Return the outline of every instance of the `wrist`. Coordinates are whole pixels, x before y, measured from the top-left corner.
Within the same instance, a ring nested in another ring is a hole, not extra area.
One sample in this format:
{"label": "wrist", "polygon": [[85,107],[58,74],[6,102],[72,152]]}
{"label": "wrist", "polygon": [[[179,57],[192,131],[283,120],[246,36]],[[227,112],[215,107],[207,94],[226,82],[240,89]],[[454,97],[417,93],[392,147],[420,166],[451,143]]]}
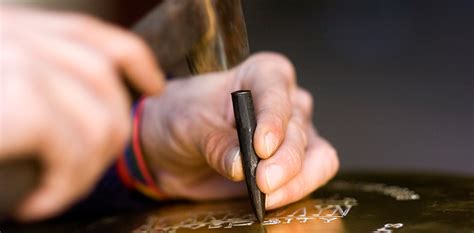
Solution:
{"label": "wrist", "polygon": [[132,136],[130,142],[124,150],[123,154],[119,158],[117,165],[117,171],[124,185],[130,188],[135,189],[148,196],[154,199],[164,199],[165,197],[154,178],[152,171],[148,165],[144,155],[141,140],[141,128],[143,112],[144,108],[145,98],[140,98],[134,105],[132,109],[132,118],[133,122],[132,127]]}

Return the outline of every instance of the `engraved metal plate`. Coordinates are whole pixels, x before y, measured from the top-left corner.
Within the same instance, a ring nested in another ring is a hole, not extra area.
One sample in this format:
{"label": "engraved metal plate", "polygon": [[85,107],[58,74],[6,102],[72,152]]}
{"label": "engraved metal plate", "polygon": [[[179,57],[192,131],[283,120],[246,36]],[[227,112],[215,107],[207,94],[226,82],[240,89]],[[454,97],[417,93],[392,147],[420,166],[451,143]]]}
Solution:
{"label": "engraved metal plate", "polygon": [[153,233],[246,232],[289,233],[308,232],[348,233],[356,232],[379,233],[429,232],[474,233],[474,178],[415,174],[358,174],[343,174],[301,201],[268,213],[262,224],[258,224],[247,199],[202,203],[174,203],[148,212],[136,214],[123,214],[92,220],[75,219],[71,220],[60,220],[27,226],[8,226],[4,232],[120,232]]}

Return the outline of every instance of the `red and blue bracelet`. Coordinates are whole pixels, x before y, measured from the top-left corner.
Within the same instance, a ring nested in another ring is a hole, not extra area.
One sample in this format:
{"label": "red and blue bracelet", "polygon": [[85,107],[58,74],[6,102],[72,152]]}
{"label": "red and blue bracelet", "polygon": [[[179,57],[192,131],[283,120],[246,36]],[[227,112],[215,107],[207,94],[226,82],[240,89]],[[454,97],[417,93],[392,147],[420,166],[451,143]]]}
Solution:
{"label": "red and blue bracelet", "polygon": [[126,147],[123,154],[119,158],[117,162],[117,172],[121,180],[127,188],[135,189],[149,197],[161,200],[165,198],[165,196],[157,185],[148,166],[147,166],[144,158],[140,141],[140,133],[141,121],[145,102],[145,98],[142,98],[136,102],[132,108],[132,119],[133,119],[131,143]]}

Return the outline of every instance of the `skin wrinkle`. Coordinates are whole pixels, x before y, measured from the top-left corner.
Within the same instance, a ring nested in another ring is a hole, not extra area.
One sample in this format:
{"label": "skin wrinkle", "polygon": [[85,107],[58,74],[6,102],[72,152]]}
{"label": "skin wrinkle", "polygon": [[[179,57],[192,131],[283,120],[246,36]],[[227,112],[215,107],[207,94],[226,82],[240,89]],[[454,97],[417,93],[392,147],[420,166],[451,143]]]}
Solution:
{"label": "skin wrinkle", "polygon": [[[186,135],[194,133],[188,125],[184,125],[183,121],[189,125],[190,121],[186,119],[194,120],[192,116],[191,117],[187,115],[181,114],[181,110],[178,108],[174,111],[172,110],[171,114],[167,114],[168,121],[167,126],[170,127],[169,132],[168,142],[177,153],[186,158],[185,160],[188,165],[194,165],[197,160],[193,160],[200,154],[198,150],[193,150],[190,148],[194,148],[195,143],[191,139],[191,141],[180,140],[182,141],[172,140],[175,138],[187,138]],[[176,157],[176,161],[178,164],[182,163],[182,158]],[[181,124],[174,124],[175,121]]]}
{"label": "skin wrinkle", "polygon": [[210,131],[208,134],[203,136],[202,141],[197,145],[200,145],[201,153],[204,157],[208,164],[214,164],[213,161],[213,156],[205,156],[208,155],[213,155],[212,151],[213,152],[216,148],[214,148],[218,145],[212,143],[215,139],[214,140],[216,133],[215,131]]}
{"label": "skin wrinkle", "polygon": [[[219,165],[217,168],[220,173],[230,179],[235,179],[232,173],[233,165],[233,161],[235,160],[236,154],[235,150],[237,147],[232,144],[237,144],[229,133],[233,131],[224,130],[222,133],[216,130],[207,137],[212,139],[205,140],[207,144],[205,150],[204,156],[209,164],[214,164]],[[222,160],[221,156],[225,156]]]}
{"label": "skin wrinkle", "polygon": [[[287,126],[282,122],[286,121],[277,116],[268,114],[272,108],[269,106],[268,108],[262,107],[257,113],[257,117],[261,117],[257,122],[257,128],[254,135],[261,135],[263,130],[267,133],[271,133],[275,136],[276,142],[275,148],[272,152],[279,148],[282,142],[282,134],[287,131]],[[273,154],[268,154],[262,155],[261,153],[258,153],[259,157],[264,158],[268,158]],[[260,141],[257,137],[253,143],[257,143]],[[268,122],[273,122],[270,126]],[[258,145],[254,144],[256,145],[258,149]],[[262,152],[260,151],[256,150],[258,152]],[[266,116],[265,118],[262,116]],[[261,124],[266,123],[268,124]],[[275,127],[268,127],[273,126]]]}
{"label": "skin wrinkle", "polygon": [[[221,136],[222,137],[221,133],[217,131],[213,131],[212,135],[208,141],[207,142],[206,148],[206,152],[205,157],[209,164],[217,166],[218,172],[225,176],[229,175],[221,168],[225,168],[225,159],[221,159],[219,158],[220,152],[224,152],[220,150],[219,146],[222,146],[222,144],[218,142],[222,140]],[[212,149],[207,149],[209,147]]]}
{"label": "skin wrinkle", "polygon": [[[183,162],[178,158],[174,157],[167,157],[161,158],[157,156],[150,156],[155,153],[152,153],[152,151],[157,151],[158,154],[160,154],[160,149],[158,145],[154,143],[147,143],[148,145],[152,145],[154,150],[149,151],[151,152],[145,153],[145,156],[149,158],[151,160],[156,162],[153,163],[158,165],[165,164],[173,165],[169,167],[175,169],[172,169],[176,172],[180,171],[179,170],[179,164]],[[162,125],[158,124],[153,125],[155,126],[155,130],[151,132],[155,132],[159,135],[161,131],[161,134],[165,134],[164,140],[165,140],[167,145],[170,145],[175,148],[179,148],[176,144],[172,139],[171,130],[165,130],[165,128],[169,127],[170,124],[164,124]],[[151,116],[155,116],[152,114],[145,114],[144,112],[143,117],[145,118],[150,115]],[[145,137],[147,136],[143,134],[141,138],[145,138],[149,141],[149,137]],[[170,121],[170,119],[165,117],[163,118],[168,119],[164,121]],[[161,167],[157,169],[163,169],[164,167],[159,166]],[[146,122],[146,118],[141,121]],[[148,110],[144,107],[144,111]],[[157,117],[151,117],[154,118],[159,118],[159,116]],[[145,132],[143,129],[141,132]],[[148,148],[147,146],[144,148]],[[142,126],[143,127],[144,123]]]}
{"label": "skin wrinkle", "polygon": [[[275,108],[274,103],[269,103],[263,104],[256,102],[259,106],[260,110],[257,112],[257,116],[262,115],[267,112],[271,112],[270,110]],[[280,95],[278,90],[272,89],[268,89],[264,95],[266,96],[261,96],[264,94],[258,95],[258,94],[254,97],[257,99],[269,99],[268,96],[274,98],[274,96]],[[279,120],[280,122],[279,123],[283,125],[282,121],[283,122],[287,122],[289,119],[291,114],[285,114],[280,111],[274,118]],[[284,98],[286,99],[282,102],[279,102],[278,105],[280,109],[290,109],[292,108],[292,104],[288,98]]]}
{"label": "skin wrinkle", "polygon": [[[298,135],[295,135],[293,131],[297,130],[293,127],[296,126],[290,122],[290,123],[286,138],[290,141],[286,141],[281,145],[281,149],[273,156],[267,161],[273,163],[278,162],[278,164],[282,164],[286,169],[287,173],[285,179],[288,179],[294,177],[298,174],[301,169],[302,165],[302,161],[305,156],[305,151],[303,150],[304,144],[301,144],[302,140],[298,138]],[[270,187],[266,179],[267,189],[266,191],[274,191],[272,190],[279,187]],[[288,147],[289,143],[298,143],[293,147]],[[264,173],[268,176],[267,172]],[[268,167],[263,167],[266,169]],[[267,165],[270,166],[271,164]]]}
{"label": "skin wrinkle", "polygon": [[[164,144],[170,146],[175,151],[182,156],[146,156],[152,158],[155,164],[159,166],[158,169],[161,170],[169,169],[175,175],[182,178],[183,164],[184,162],[184,167],[191,167],[195,170],[200,169],[205,167],[207,163],[203,160],[195,160],[197,153],[190,151],[186,151],[191,147],[186,147],[180,144],[181,142],[174,140],[176,131],[167,129],[175,121],[174,116],[179,113],[177,112],[179,109],[172,108],[159,113],[172,113],[167,115],[162,116],[152,117],[152,119],[165,119],[169,123],[161,124],[151,124],[156,126],[156,132],[159,134],[166,134],[169,135],[163,138],[165,141],[160,142],[161,144],[152,143],[151,145],[158,146],[153,154],[154,155],[158,155],[167,152],[161,152],[162,148],[159,146]],[[166,101],[167,96],[163,95],[158,101]],[[190,158],[184,159],[181,158],[187,156]],[[143,117],[147,117],[145,113]]]}
{"label": "skin wrinkle", "polygon": [[300,147],[298,146],[294,146],[296,147],[286,147],[286,149],[285,154],[288,155],[284,157],[284,159],[285,163],[282,164],[287,164],[288,167],[290,167],[289,171],[297,171],[301,170],[302,160],[302,158],[301,158],[305,153],[305,151],[302,151]]}

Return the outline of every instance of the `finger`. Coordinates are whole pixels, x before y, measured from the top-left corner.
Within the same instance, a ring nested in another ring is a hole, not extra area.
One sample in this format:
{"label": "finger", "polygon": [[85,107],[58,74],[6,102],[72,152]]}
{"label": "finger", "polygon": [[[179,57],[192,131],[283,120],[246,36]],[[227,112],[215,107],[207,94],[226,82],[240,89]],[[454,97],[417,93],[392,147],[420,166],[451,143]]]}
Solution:
{"label": "finger", "polygon": [[315,130],[311,128],[309,144],[301,172],[289,182],[277,190],[267,195],[266,200],[266,209],[274,209],[299,200],[327,182],[331,178],[335,175],[339,165],[336,152],[333,147],[325,140],[316,135]]}
{"label": "finger", "polygon": [[[73,131],[68,125],[70,123],[64,118],[59,118],[54,120],[54,127],[50,122],[50,127],[45,127],[45,131],[47,130],[48,136],[43,138],[42,146],[38,152],[43,156],[43,169],[42,174],[38,188],[34,192],[29,195],[16,211],[16,217],[22,221],[32,221],[51,217],[59,213],[69,206],[79,193],[78,188],[83,186],[78,182],[83,178],[83,174],[80,176],[71,174],[72,171],[76,171],[76,166],[80,165],[76,159],[85,154],[78,142],[80,142]],[[52,108],[50,112],[50,120],[58,113]]]}
{"label": "finger", "polygon": [[262,192],[269,193],[277,189],[295,177],[300,171],[302,167],[302,162],[304,159],[307,139],[304,131],[295,118],[299,117],[294,117],[289,123],[284,142],[278,149],[272,157],[264,160],[261,160],[257,168],[257,184]]}
{"label": "finger", "polygon": [[256,55],[246,61],[236,72],[238,79],[242,80],[242,88],[252,90],[257,120],[257,126],[254,137],[254,145],[257,155],[262,158],[267,158],[272,155],[283,141],[292,110],[290,95],[295,85],[295,77],[294,70],[290,62],[285,58],[280,55],[267,53]]}
{"label": "finger", "polygon": [[28,13],[25,21],[20,17],[18,23],[35,31],[35,27],[48,30],[55,36],[62,36],[68,40],[72,40],[79,43],[84,43],[89,45],[109,57],[120,71],[124,71],[126,80],[130,82],[137,90],[149,95],[160,93],[164,86],[164,75],[156,62],[151,50],[139,36],[113,25],[92,17],[75,13],[56,13],[45,11],[41,13],[31,13],[26,10],[20,10],[23,12]]}
{"label": "finger", "polygon": [[[44,169],[38,188],[28,196],[18,209],[15,216],[22,221],[34,221],[52,217],[61,213],[87,194],[100,174],[100,169],[96,162],[98,160],[85,161],[80,158],[86,154],[95,155],[90,153],[93,151],[82,150],[76,143],[67,143],[66,140],[74,142],[79,140],[73,132],[68,133],[60,132],[61,139],[57,139],[49,145],[44,147],[42,153],[49,157],[43,167]],[[63,129],[67,132],[71,129]],[[63,128],[67,128],[69,126],[63,126]]]}
{"label": "finger", "polygon": [[225,130],[217,129],[212,131],[206,135],[201,143],[201,150],[208,164],[213,168],[220,174],[226,177],[231,180],[236,181],[240,181],[244,179],[240,150],[238,142],[237,134],[234,129],[229,129]]}
{"label": "finger", "polygon": [[43,173],[38,188],[32,193],[25,200],[16,211],[16,218],[21,221],[34,221],[52,217],[59,214],[72,205],[74,201],[84,194],[84,191],[78,189],[81,185],[76,184],[76,179],[77,175],[70,174],[72,168],[75,171],[74,167],[65,165],[61,163],[56,166],[51,166],[43,170]]}
{"label": "finger", "polygon": [[70,33],[72,37],[86,42],[96,49],[101,51],[112,59],[116,64],[119,69],[124,71],[125,77],[136,89],[149,95],[157,94],[164,88],[164,75],[155,60],[153,53],[141,37],[130,32],[91,17],[71,15],[70,25],[65,25],[72,29]]}

